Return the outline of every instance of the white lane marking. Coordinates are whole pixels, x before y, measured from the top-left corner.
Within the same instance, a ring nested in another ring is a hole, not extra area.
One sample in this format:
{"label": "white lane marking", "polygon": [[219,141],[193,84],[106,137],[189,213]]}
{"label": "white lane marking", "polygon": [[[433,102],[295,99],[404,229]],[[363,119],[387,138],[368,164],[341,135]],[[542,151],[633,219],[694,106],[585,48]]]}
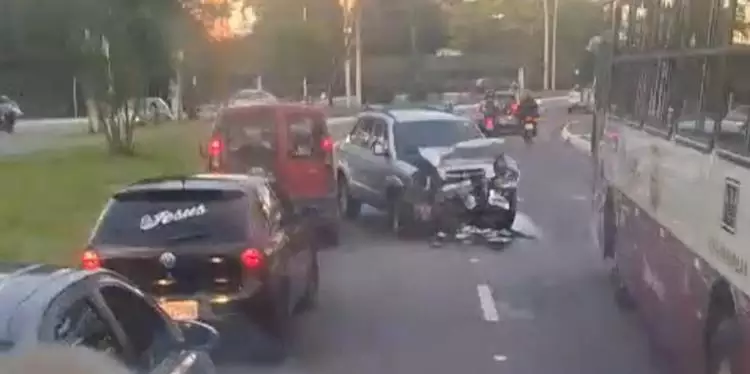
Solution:
{"label": "white lane marking", "polygon": [[489,322],[495,322],[499,321],[499,316],[496,308],[494,299],[490,287],[486,284],[481,284],[477,286],[477,290],[480,302],[480,306],[482,310],[484,319]]}
{"label": "white lane marking", "polygon": [[493,357],[494,361],[501,362],[507,361],[507,356],[503,355],[494,355]]}
{"label": "white lane marking", "polygon": [[479,261],[479,259],[475,257],[471,257],[473,258],[470,258],[469,262],[472,263],[478,263]]}
{"label": "white lane marking", "polygon": [[585,201],[589,198],[583,195],[573,195],[572,198],[574,200],[581,201]]}

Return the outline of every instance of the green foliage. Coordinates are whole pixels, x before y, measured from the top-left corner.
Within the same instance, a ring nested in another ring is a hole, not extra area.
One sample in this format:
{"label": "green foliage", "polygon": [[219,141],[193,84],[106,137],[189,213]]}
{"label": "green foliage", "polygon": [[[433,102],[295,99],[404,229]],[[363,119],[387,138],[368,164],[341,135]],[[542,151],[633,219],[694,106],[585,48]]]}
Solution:
{"label": "green foliage", "polygon": [[24,0],[15,4],[17,13],[25,21],[18,24],[13,31],[22,46],[20,53],[42,60],[47,56],[55,56],[58,65],[68,65],[76,76],[80,77],[86,94],[93,98],[98,105],[98,119],[105,125],[107,140],[112,151],[118,153],[132,152],[134,127],[131,115],[117,115],[134,112],[139,108],[128,108],[134,98],[147,96],[150,83],[173,75],[175,64],[175,50],[186,50],[197,56],[195,48],[187,48],[192,40],[206,40],[205,30],[200,23],[195,22],[195,13],[210,18],[214,14],[203,8],[197,0]]}
{"label": "green foliage", "polygon": [[311,84],[325,84],[334,72],[335,56],[341,55],[344,46],[343,33],[343,14],[337,0],[250,0],[247,5],[252,6],[257,17],[252,37],[258,51],[262,51],[258,57],[264,75],[278,82],[282,92],[289,94],[299,94],[299,84],[305,76]]}

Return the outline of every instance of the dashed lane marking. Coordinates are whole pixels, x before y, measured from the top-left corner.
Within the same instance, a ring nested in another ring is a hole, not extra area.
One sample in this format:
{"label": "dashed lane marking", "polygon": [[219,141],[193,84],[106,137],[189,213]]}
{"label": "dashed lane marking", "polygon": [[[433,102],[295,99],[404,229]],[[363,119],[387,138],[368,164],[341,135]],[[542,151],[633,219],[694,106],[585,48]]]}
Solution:
{"label": "dashed lane marking", "polygon": [[484,319],[489,322],[495,322],[499,321],[499,317],[492,294],[491,288],[486,284],[481,284],[477,286],[477,290],[480,302],[480,307],[482,311]]}

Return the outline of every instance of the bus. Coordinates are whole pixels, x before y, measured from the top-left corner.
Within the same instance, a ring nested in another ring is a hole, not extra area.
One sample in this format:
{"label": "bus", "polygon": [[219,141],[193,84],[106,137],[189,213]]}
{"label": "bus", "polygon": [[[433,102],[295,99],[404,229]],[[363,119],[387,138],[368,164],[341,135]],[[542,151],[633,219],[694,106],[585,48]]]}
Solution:
{"label": "bus", "polygon": [[750,259],[750,136],[748,116],[750,109],[750,0],[615,0],[605,5],[610,30],[602,34],[596,53],[596,107],[592,129],[594,235],[610,270],[619,306],[634,310],[645,323],[655,344],[664,354],[673,374],[750,374],[750,277],[748,267]]}

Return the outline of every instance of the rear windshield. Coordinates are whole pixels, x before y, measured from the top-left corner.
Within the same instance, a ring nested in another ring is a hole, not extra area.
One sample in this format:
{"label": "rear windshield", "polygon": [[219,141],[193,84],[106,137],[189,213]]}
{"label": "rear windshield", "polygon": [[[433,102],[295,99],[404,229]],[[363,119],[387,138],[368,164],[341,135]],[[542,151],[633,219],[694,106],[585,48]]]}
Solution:
{"label": "rear windshield", "polygon": [[112,200],[96,229],[92,241],[92,245],[155,246],[162,246],[186,243],[202,243],[213,244],[239,242],[247,240],[249,209],[249,204],[244,193],[237,191],[205,190],[163,191],[136,192],[117,196]]}
{"label": "rear windshield", "polygon": [[275,149],[275,128],[276,120],[274,111],[270,109],[256,109],[254,110],[239,111],[222,114],[218,126],[219,130],[225,139],[227,146],[230,150],[236,150],[243,147],[250,146],[259,147],[269,149]]}
{"label": "rear windshield", "polygon": [[288,125],[289,135],[287,140],[288,144],[288,149],[291,157],[305,158],[325,155],[322,148],[322,142],[326,134],[326,126],[323,117],[310,114],[295,113],[286,115],[286,121]]}

